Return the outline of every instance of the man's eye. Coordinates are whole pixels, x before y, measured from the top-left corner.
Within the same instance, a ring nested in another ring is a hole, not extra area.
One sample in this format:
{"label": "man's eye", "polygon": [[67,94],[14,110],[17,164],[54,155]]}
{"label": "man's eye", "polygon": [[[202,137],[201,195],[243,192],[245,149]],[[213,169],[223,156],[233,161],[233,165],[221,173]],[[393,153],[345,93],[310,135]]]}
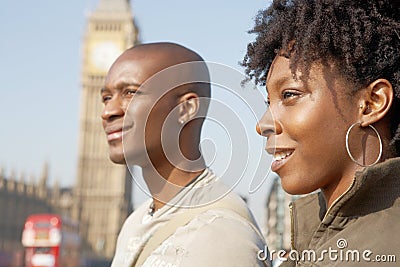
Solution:
{"label": "man's eye", "polygon": [[136,94],[137,92],[137,90],[129,89],[128,88],[125,92],[125,95],[128,96],[132,96]]}
{"label": "man's eye", "polygon": [[104,95],[106,96],[102,96],[102,102],[105,103],[109,101],[112,97],[109,95]]}
{"label": "man's eye", "polygon": [[282,93],[282,98],[284,99],[288,99],[299,95],[299,93],[298,92],[290,91],[285,91],[283,92]]}

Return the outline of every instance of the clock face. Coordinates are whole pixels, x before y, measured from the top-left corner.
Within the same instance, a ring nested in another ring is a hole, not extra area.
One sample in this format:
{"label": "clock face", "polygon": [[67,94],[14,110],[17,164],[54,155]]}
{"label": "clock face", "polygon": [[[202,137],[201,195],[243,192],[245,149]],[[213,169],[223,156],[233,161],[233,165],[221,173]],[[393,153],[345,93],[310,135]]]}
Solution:
{"label": "clock face", "polygon": [[107,71],[115,60],[122,52],[118,45],[115,43],[111,41],[105,41],[95,45],[94,49],[92,50],[91,59],[96,68],[103,71]]}

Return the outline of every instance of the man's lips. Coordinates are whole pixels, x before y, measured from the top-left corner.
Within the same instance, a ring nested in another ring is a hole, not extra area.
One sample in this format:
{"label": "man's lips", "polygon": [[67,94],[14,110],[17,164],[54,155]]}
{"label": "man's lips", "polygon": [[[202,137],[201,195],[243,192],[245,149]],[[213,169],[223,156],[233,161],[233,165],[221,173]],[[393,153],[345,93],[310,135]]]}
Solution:
{"label": "man's lips", "polygon": [[122,139],[122,129],[119,130],[107,133],[107,139],[108,141],[112,141],[120,139]]}
{"label": "man's lips", "polygon": [[105,129],[106,135],[107,135],[107,139],[109,142],[112,141],[118,140],[122,140],[122,138],[123,134],[131,128],[131,126],[128,127],[126,126],[122,127],[110,127]]}

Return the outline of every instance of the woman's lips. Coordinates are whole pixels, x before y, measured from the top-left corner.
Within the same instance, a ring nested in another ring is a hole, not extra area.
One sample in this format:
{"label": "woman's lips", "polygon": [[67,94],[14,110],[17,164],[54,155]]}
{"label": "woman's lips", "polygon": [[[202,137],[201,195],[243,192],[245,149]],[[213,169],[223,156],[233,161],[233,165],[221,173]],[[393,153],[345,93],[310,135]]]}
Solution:
{"label": "woman's lips", "polygon": [[278,150],[280,151],[276,151],[273,155],[273,159],[274,159],[271,165],[271,170],[274,172],[278,171],[279,169],[283,167],[290,158],[294,152],[294,150]]}

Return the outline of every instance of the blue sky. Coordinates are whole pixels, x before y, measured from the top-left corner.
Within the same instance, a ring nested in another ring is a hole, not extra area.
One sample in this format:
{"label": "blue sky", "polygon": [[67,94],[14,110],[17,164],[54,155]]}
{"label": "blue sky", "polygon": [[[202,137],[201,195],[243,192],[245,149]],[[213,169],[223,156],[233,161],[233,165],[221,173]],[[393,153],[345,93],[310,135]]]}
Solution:
{"label": "blue sky", "polygon": [[[58,179],[62,185],[71,185],[75,182],[78,147],[80,89],[81,49],[86,23],[86,15],[96,7],[98,0],[79,0],[65,1],[43,0],[33,1],[27,0],[5,2],[0,10],[0,34],[2,38],[0,45],[1,101],[0,109],[2,116],[0,147],[0,165],[8,175],[14,170],[18,175],[25,175],[27,180],[32,175],[36,177],[40,175],[43,164],[47,161],[50,166],[50,183]],[[179,0],[131,0],[132,10],[140,30],[141,42],[171,41],[180,43],[198,52],[208,61],[224,64],[243,72],[238,63],[244,56],[247,43],[255,38],[246,32],[252,27],[258,10],[267,6],[270,1],[262,0],[240,1],[216,0],[188,1]]]}

